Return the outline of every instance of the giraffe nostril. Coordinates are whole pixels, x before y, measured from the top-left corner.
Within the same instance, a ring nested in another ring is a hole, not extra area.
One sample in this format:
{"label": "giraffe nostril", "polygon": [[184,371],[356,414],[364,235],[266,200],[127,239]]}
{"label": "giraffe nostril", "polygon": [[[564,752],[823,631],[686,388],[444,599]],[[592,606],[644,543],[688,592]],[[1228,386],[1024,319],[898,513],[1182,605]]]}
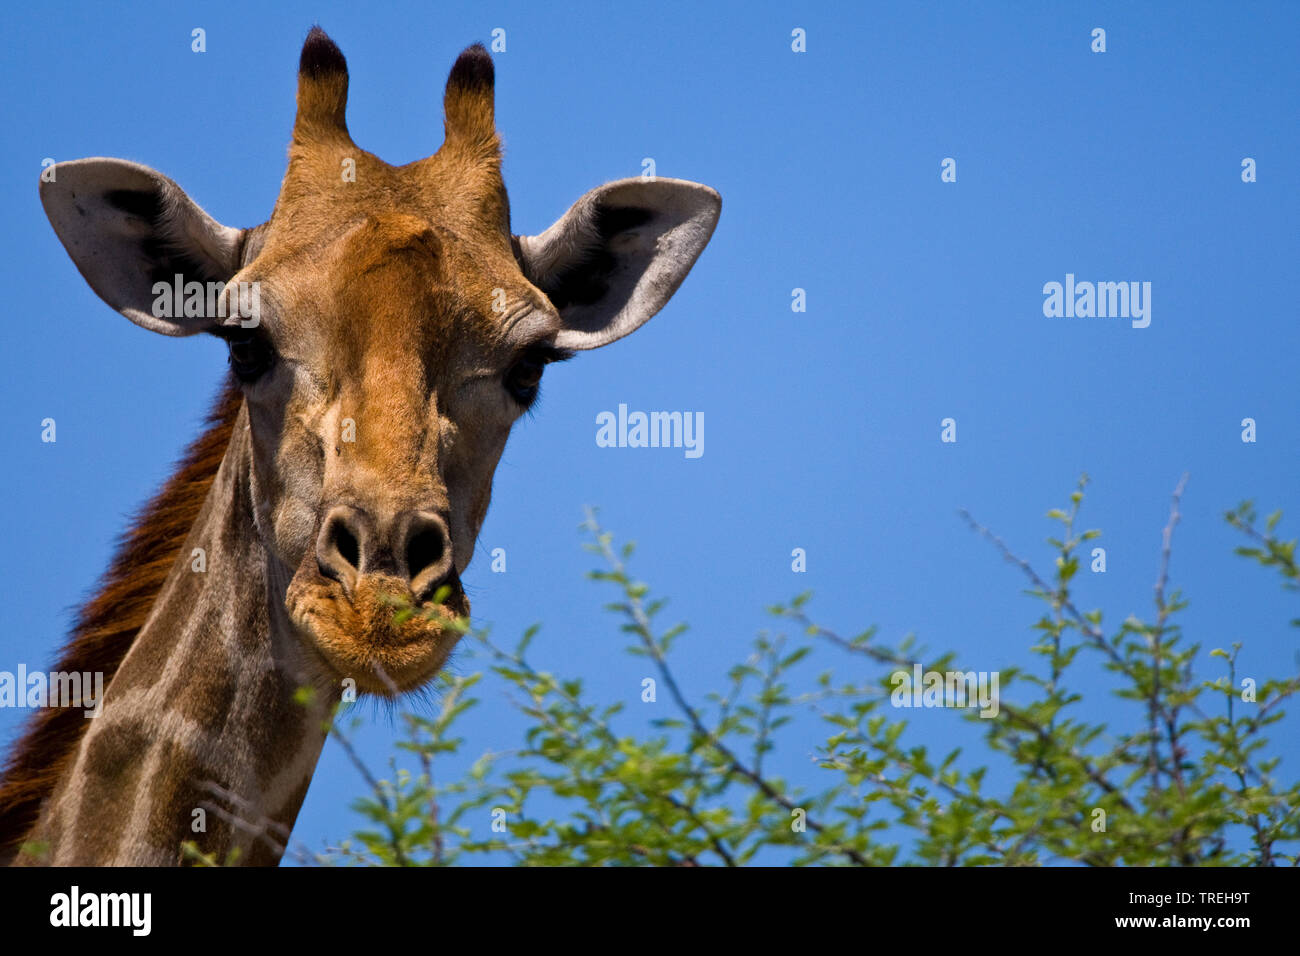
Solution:
{"label": "giraffe nostril", "polygon": [[407,566],[413,579],[428,567],[441,561],[445,550],[445,543],[440,530],[425,529],[416,533],[409,541],[407,547]]}
{"label": "giraffe nostril", "polygon": [[360,563],[360,548],[356,536],[341,522],[335,525],[334,540],[335,546],[339,554],[347,564],[354,568],[358,568]]}
{"label": "giraffe nostril", "polygon": [[445,521],[438,514],[428,511],[419,511],[407,514],[401,525],[405,532],[405,544],[403,551],[408,579],[412,592],[419,601],[429,600],[451,575],[453,558],[449,532]]}
{"label": "giraffe nostril", "polygon": [[340,583],[350,592],[361,569],[363,545],[371,536],[366,533],[367,516],[358,509],[348,506],[336,506],[329,511],[322,524],[316,547],[317,566],[321,574]]}

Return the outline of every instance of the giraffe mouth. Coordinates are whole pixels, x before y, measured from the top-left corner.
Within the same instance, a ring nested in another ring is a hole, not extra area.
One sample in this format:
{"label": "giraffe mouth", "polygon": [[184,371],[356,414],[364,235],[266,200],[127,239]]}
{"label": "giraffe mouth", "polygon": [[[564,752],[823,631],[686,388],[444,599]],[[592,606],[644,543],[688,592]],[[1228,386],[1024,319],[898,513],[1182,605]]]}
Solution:
{"label": "giraffe mouth", "polygon": [[442,604],[428,602],[412,607],[409,591],[401,580],[385,574],[361,575],[348,593],[341,585],[316,573],[313,560],[295,575],[286,594],[286,609],[291,620],[328,666],[337,682],[351,679],[358,691],[390,697],[416,689],[434,677],[463,633],[456,623],[470,614],[469,602],[458,582]]}

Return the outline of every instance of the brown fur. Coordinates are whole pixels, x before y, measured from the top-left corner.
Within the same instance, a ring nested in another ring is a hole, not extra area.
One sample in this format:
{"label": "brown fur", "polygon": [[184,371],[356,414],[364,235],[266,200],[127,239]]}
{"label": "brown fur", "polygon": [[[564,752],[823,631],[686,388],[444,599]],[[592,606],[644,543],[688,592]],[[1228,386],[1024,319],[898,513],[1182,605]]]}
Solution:
{"label": "brown fur", "polygon": [[[171,477],[143,510],[119,544],[115,557],[93,597],[80,610],[76,625],[54,670],[103,673],[107,687],[149,614],[158,591],[175,562],[177,554],[198,515],[222,461],[244,396],[233,381],[226,381],[208,416],[204,432],[190,445]],[[9,862],[36,821],[42,801],[49,796],[89,725],[80,708],[46,708],[33,715],[11,753],[0,782],[0,864]]]}

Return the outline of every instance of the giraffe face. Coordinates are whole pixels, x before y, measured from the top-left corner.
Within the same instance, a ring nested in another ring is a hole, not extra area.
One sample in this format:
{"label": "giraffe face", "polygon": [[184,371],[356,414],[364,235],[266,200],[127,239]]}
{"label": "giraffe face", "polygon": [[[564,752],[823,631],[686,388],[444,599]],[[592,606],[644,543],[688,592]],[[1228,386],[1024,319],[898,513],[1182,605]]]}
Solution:
{"label": "giraffe face", "polygon": [[[414,689],[436,673],[460,635],[450,622],[470,612],[460,581],[487,511],[495,469],[513,425],[535,400],[543,369],[553,361],[618,340],[651,318],[675,291],[712,235],[721,206],[716,192],[698,184],[668,179],[615,181],[585,194],[549,229],[535,236],[513,236],[494,120],[493,62],[481,46],[468,49],[453,66],[444,98],[446,137],[437,154],[397,168],[356,147],[345,128],[348,70],[339,49],[316,28],[303,47],[290,163],[272,217],[254,229],[218,225],[171,180],[132,162],[97,159],[58,164],[54,181],[42,182],[42,200],[56,232],[95,292],[138,325],[173,336],[204,332],[224,340],[247,407],[252,521],[272,569],[289,582],[282,595],[292,629],[332,679],[352,678],[359,689],[384,694]],[[224,287],[190,308],[189,284]],[[187,303],[160,308],[159,298],[185,290]],[[397,615],[401,603],[419,613]]]}
{"label": "giraffe face", "polygon": [[[566,353],[553,344],[562,324],[554,305],[522,275],[507,232],[498,228],[481,237],[436,225],[435,209],[348,213],[337,202],[312,241],[297,227],[283,245],[274,216],[262,252],[235,280],[261,289],[259,327],[224,331],[249,413],[256,524],[271,553],[294,572],[286,599],[290,618],[326,658],[333,670],[371,691],[381,691],[385,675],[399,690],[417,686],[439,668],[458,635],[445,627],[445,617],[470,613],[460,582],[489,506],[493,474],[513,424],[537,398],[543,368]],[[396,623],[394,602],[410,602],[426,612]],[[365,175],[400,177],[403,173],[375,169]]]}

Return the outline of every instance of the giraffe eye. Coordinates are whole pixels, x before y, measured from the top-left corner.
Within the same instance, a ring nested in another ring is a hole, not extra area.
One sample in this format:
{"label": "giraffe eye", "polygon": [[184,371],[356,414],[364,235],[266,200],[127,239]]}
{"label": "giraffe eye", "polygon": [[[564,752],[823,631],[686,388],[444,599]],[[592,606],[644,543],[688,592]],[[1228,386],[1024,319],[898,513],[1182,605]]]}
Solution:
{"label": "giraffe eye", "polygon": [[505,387],[515,401],[526,408],[534,402],[538,393],[545,363],[544,359],[530,354],[519,360],[506,373],[504,381]]}
{"label": "giraffe eye", "polygon": [[540,345],[526,350],[507,371],[503,378],[504,387],[514,400],[526,410],[536,401],[544,368],[548,363],[567,360],[573,353],[546,345]]}
{"label": "giraffe eye", "polygon": [[269,369],[274,362],[275,354],[274,350],[265,336],[255,331],[241,329],[227,338],[230,364],[235,375],[241,382],[249,384],[255,381]]}

